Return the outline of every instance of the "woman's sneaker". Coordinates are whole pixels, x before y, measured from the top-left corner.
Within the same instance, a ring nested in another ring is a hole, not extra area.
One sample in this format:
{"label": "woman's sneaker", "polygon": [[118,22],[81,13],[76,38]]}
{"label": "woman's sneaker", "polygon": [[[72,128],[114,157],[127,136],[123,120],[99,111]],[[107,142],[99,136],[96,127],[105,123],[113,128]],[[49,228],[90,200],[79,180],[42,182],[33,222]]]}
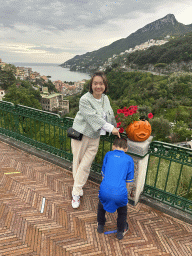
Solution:
{"label": "woman's sneaker", "polygon": [[[83,190],[81,190],[81,192],[79,194],[80,197],[84,196],[83,195]],[[72,195],[73,197],[73,192]]]}
{"label": "woman's sneaker", "polygon": [[80,204],[80,196],[75,196],[74,194],[72,201],[72,207],[74,208],[78,208]]}
{"label": "woman's sneaker", "polygon": [[117,229],[117,237],[119,240],[123,239],[124,236],[127,232],[129,228],[128,224],[126,221],[125,227],[123,232],[119,232]]}

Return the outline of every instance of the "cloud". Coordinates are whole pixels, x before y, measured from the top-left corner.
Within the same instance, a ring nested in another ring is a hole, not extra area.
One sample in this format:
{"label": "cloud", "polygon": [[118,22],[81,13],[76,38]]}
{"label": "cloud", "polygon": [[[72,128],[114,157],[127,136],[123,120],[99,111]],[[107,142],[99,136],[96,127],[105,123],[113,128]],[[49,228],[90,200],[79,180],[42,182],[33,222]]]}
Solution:
{"label": "cloud", "polygon": [[[59,0],[55,1],[49,0],[3,0],[0,6],[0,39],[1,49],[0,56],[6,56],[5,53],[11,57],[16,55],[22,53],[22,56],[26,55],[32,59],[32,55],[38,58],[43,55],[48,56],[48,63],[55,58],[55,63],[59,56],[68,56],[72,57],[78,54],[82,54],[86,52],[96,50],[130,34],[134,32],[145,25],[162,17],[169,13],[173,13],[172,10],[179,13],[181,18],[182,13],[177,10],[189,9],[190,1],[186,0],[184,3],[179,0],[122,0],[108,0],[104,1],[98,0],[67,0],[63,1]],[[13,45],[17,45],[18,47],[4,48],[4,53],[2,48],[4,44]],[[66,61],[68,59],[63,59],[62,62]]]}
{"label": "cloud", "polygon": [[[53,28],[63,31],[70,29],[78,29],[79,25],[89,28],[96,28],[99,26],[106,24],[111,20],[118,19],[119,17],[127,19],[138,19],[137,12],[147,13],[152,12],[156,9],[159,3],[164,4],[167,0],[144,0],[130,0],[108,1],[104,2],[99,0],[98,1],[90,0],[81,1],[77,0],[72,0],[58,1],[54,2],[50,0],[35,0],[31,1],[21,0],[16,0],[12,1],[4,1],[0,8],[1,15],[0,18],[0,22],[6,26],[12,27],[18,23],[30,25],[36,25],[44,29],[49,30]],[[173,2],[178,2],[177,0]]]}

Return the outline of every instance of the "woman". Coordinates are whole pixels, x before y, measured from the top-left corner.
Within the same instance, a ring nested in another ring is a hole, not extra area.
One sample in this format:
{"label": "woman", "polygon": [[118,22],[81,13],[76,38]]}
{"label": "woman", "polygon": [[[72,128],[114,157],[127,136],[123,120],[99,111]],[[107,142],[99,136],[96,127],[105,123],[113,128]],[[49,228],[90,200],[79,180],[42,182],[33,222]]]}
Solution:
{"label": "woman", "polygon": [[90,83],[89,91],[80,98],[79,105],[79,110],[77,113],[73,123],[73,128],[84,135],[81,141],[76,140],[72,139],[71,144],[73,156],[73,173],[74,183],[72,193],[73,198],[72,201],[72,208],[78,208],[80,204],[80,196],[83,196],[83,188],[88,178],[90,172],[90,168],[93,161],[97,153],[99,145],[100,135],[105,135],[106,131],[120,137],[119,131],[115,128],[116,124],[115,117],[108,98],[106,94],[108,86],[106,77],[103,72],[96,72],[92,77]]}

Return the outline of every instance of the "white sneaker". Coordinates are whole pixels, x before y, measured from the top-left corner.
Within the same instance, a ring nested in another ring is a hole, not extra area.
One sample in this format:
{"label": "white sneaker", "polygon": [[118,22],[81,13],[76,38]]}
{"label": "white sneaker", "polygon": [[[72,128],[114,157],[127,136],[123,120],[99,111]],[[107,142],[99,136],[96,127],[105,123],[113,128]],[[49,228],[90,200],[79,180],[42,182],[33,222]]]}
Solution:
{"label": "white sneaker", "polygon": [[[79,194],[80,197],[84,196],[83,195],[83,190],[81,190],[81,192]],[[72,196],[73,198],[73,194],[72,192]]]}
{"label": "white sneaker", "polygon": [[72,201],[72,207],[74,208],[78,208],[80,204],[80,196],[75,196],[74,194]]}

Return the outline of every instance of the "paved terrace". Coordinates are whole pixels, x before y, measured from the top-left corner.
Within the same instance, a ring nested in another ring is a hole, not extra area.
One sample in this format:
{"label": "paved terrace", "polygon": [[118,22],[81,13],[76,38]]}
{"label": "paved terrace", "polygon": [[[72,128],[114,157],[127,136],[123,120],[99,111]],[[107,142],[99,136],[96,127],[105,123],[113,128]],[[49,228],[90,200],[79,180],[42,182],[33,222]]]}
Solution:
{"label": "paved terrace", "polygon": [[[0,140],[0,252],[0,256],[8,255],[12,256],[19,255],[23,255],[30,256],[35,255],[50,256],[70,255],[77,256],[81,255],[94,256],[98,255],[133,256],[154,256],[158,255],[171,256],[192,256],[192,225],[189,224],[165,214],[146,205],[139,203],[135,206],[128,205],[128,214],[129,230],[121,242],[116,238],[116,234],[105,235],[97,233],[97,224],[96,217],[99,185],[93,182],[88,181],[84,189],[84,195],[79,209],[73,209],[71,206],[71,194],[73,181],[71,172],[67,170],[8,144]],[[112,214],[107,214],[107,221],[105,230],[112,230],[116,229],[116,213]],[[45,205],[44,212],[40,214],[43,196],[45,199]]]}

